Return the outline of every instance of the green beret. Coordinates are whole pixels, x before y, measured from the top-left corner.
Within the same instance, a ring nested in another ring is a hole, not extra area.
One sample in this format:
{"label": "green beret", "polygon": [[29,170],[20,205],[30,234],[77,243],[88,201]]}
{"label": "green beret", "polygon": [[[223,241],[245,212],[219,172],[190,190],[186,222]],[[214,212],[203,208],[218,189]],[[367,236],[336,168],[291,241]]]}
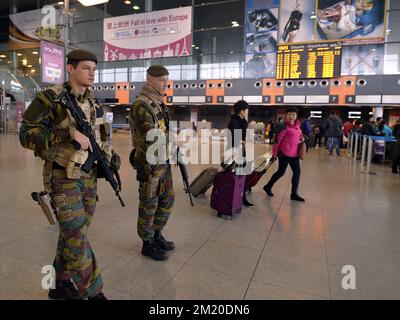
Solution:
{"label": "green beret", "polygon": [[79,61],[92,61],[96,63],[97,65],[98,59],[97,61],[97,56],[93,53],[89,51],[78,49],[79,50],[74,50],[68,53],[67,56],[68,59]]}
{"label": "green beret", "polygon": [[167,69],[164,66],[160,65],[151,65],[147,70],[147,74],[154,77],[160,77],[164,76],[169,75],[169,73]]}

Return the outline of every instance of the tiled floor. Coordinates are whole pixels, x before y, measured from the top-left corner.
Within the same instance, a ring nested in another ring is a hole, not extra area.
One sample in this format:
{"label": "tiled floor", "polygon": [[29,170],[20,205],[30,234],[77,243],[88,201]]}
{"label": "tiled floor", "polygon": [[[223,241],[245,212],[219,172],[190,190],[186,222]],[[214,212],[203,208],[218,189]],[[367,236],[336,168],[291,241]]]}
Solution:
{"label": "tiled floor", "polygon": [[[174,210],[165,232],[166,237],[176,242],[177,246],[167,262],[155,262],[140,255],[141,242],[136,232],[138,193],[134,173],[127,162],[131,142],[127,134],[114,135],[115,150],[123,157],[122,172],[123,190],[122,194],[127,206],[122,208],[104,180],[99,183],[99,202],[89,236],[103,272],[105,294],[112,299],[400,299],[400,175],[392,175],[389,167],[372,165],[376,175],[360,174],[360,166],[346,157],[328,156],[324,150],[312,150],[302,164],[301,195],[307,199],[306,204],[290,202],[290,171],[274,188],[275,197],[267,199],[261,188],[277,167],[273,166],[248,198],[256,205],[252,208],[245,208],[231,220],[218,219],[209,205],[210,190],[206,196],[195,199],[195,208],[190,207],[187,197],[182,191],[182,181],[177,167],[173,168],[176,199]],[[43,266],[52,263],[57,241],[57,227],[48,225],[38,206],[30,198],[30,192],[41,190],[41,161],[34,158],[32,153],[20,147],[17,135],[0,135],[0,299],[47,299],[47,293],[41,286]],[[342,289],[342,268],[346,265],[353,265],[356,271],[356,290]],[[192,179],[207,165],[189,165],[189,174]],[[257,153],[269,151],[269,146],[257,145]]]}

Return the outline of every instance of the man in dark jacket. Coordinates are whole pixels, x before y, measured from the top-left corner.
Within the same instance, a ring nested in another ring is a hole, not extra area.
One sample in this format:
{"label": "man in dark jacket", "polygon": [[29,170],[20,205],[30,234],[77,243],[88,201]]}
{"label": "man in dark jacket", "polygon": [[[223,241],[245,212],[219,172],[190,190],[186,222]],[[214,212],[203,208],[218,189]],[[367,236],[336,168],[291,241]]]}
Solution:
{"label": "man in dark jacket", "polygon": [[[248,125],[246,118],[247,112],[249,106],[247,102],[243,100],[239,100],[233,105],[234,112],[231,116],[230,123],[229,121],[228,128],[230,131],[230,138],[228,135],[228,147],[237,149],[241,147],[242,152],[242,156],[245,158],[246,154],[244,146],[246,139],[246,132]],[[253,204],[247,201],[245,191],[243,194],[243,206],[253,206]],[[241,135],[238,137],[234,132],[241,129]],[[245,166],[245,164],[242,165]]]}
{"label": "man in dark jacket", "polygon": [[391,155],[392,159],[392,171],[395,175],[399,172],[400,166],[400,122],[398,119],[393,129],[393,137],[397,139],[397,142],[393,144],[392,153]]}
{"label": "man in dark jacket", "polygon": [[331,112],[330,115],[327,120],[325,126],[325,133],[328,143],[329,154],[332,155],[333,153],[333,148],[335,147],[337,156],[340,156],[340,140],[343,134],[342,127],[343,127],[341,119],[334,113],[336,112]]}
{"label": "man in dark jacket", "polygon": [[281,116],[280,118],[279,116],[278,121],[274,126],[273,131],[273,135],[272,142],[273,144],[276,143],[277,138],[280,132],[284,129],[285,129],[285,125],[284,120]]}
{"label": "man in dark jacket", "polygon": [[268,131],[269,143],[272,144],[273,144],[273,140],[274,130],[275,124],[274,120],[271,120],[269,123],[269,133]]}
{"label": "man in dark jacket", "polygon": [[366,135],[373,136],[377,134],[377,129],[374,116],[369,116],[368,121],[364,123],[360,131],[361,136],[362,135]]}
{"label": "man in dark jacket", "polygon": [[396,123],[393,128],[392,134],[394,138],[399,139],[400,135],[400,120],[397,120]]}
{"label": "man in dark jacket", "polygon": [[302,133],[305,140],[306,148],[307,153],[310,147],[311,125],[311,122],[310,117],[308,114],[304,119],[301,126]]}

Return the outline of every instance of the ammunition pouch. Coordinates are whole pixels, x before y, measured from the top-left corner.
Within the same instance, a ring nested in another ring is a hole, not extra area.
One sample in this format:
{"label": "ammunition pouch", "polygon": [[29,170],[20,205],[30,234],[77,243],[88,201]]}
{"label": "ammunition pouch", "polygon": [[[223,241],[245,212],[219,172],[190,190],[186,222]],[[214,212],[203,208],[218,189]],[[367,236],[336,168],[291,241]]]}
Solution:
{"label": "ammunition pouch", "polygon": [[143,196],[146,198],[153,198],[159,195],[161,187],[160,178],[161,177],[153,176],[149,176],[147,180],[148,181],[143,182],[143,192],[142,196]]}
{"label": "ammunition pouch", "polygon": [[51,161],[45,161],[45,162],[43,166],[43,178],[44,192],[49,193],[51,193],[51,188],[52,170],[53,162]]}
{"label": "ammunition pouch", "polygon": [[172,179],[167,175],[168,169],[164,167],[160,168],[154,168],[153,172],[149,175],[143,176],[143,180],[138,180],[142,183],[141,193],[140,195],[146,198],[152,198],[164,193],[168,189],[172,189]]}
{"label": "ammunition pouch", "polygon": [[88,152],[84,150],[77,150],[79,151],[75,151],[75,152],[70,159],[66,167],[66,171],[68,179],[78,179],[80,178],[82,174],[81,169],[82,166],[86,161],[88,157]]}
{"label": "ammunition pouch", "polygon": [[60,223],[64,223],[83,216],[86,214],[83,208],[78,210],[74,210],[72,209],[78,202],[82,201],[81,195],[68,196],[64,194],[57,194],[52,197],[56,212],[57,219]]}
{"label": "ammunition pouch", "polygon": [[109,123],[101,123],[99,126],[100,135],[100,139],[102,142],[109,141],[109,140],[111,133],[111,127]]}
{"label": "ammunition pouch", "polygon": [[143,165],[144,164],[139,164],[136,170],[137,176],[137,181],[142,182],[147,182],[152,175],[152,170],[150,165],[149,164]]}
{"label": "ammunition pouch", "polygon": [[129,156],[129,163],[131,164],[132,168],[136,170],[137,175],[136,177],[138,182],[145,182],[149,179],[149,175],[150,177],[152,172],[152,167],[147,161],[143,161],[139,160],[136,156],[137,153],[135,147],[131,152]]}

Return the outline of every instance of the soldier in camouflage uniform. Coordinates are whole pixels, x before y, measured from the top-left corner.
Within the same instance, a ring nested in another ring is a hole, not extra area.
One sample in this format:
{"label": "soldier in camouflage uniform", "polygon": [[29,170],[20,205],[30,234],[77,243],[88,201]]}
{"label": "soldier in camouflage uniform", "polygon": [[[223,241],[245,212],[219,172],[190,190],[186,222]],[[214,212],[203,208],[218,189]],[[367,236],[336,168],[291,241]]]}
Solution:
{"label": "soldier in camouflage uniform", "polygon": [[[139,210],[137,227],[138,233],[143,241],[142,254],[156,260],[167,260],[166,252],[175,248],[174,243],[166,240],[160,233],[166,225],[174,203],[174,194],[171,167],[167,156],[168,148],[169,112],[163,101],[164,94],[168,80],[168,70],[160,65],[153,65],[147,71],[147,82],[143,87],[137,100],[133,103],[130,113],[130,126],[134,151],[131,155],[131,162],[137,172],[137,179],[139,183]],[[156,140],[146,138],[149,132],[156,130],[165,137],[164,161],[150,164],[147,155]]]}
{"label": "soldier in camouflage uniform", "polygon": [[[87,236],[88,229],[94,213],[97,200],[97,171],[95,167],[88,173],[81,171],[80,167],[86,160],[91,147],[89,139],[77,130],[75,121],[66,109],[54,101],[64,88],[68,90],[76,97],[78,104],[84,112],[87,120],[91,123],[97,142],[110,160],[112,154],[109,136],[110,132],[109,124],[103,121],[103,110],[89,89],[93,84],[97,58],[93,53],[82,50],[74,50],[67,55],[67,69],[71,79],[62,85],[56,86],[39,93],[30,105],[24,114],[19,136],[23,147],[33,150],[35,154],[44,160],[44,168],[43,172],[45,191],[51,194],[59,227],[59,239],[54,265],[56,272],[56,288],[49,291],[49,299],[75,299],[106,300],[102,290],[103,283],[94,253],[89,243]],[[76,150],[73,145],[73,141],[77,142],[81,150]]]}

